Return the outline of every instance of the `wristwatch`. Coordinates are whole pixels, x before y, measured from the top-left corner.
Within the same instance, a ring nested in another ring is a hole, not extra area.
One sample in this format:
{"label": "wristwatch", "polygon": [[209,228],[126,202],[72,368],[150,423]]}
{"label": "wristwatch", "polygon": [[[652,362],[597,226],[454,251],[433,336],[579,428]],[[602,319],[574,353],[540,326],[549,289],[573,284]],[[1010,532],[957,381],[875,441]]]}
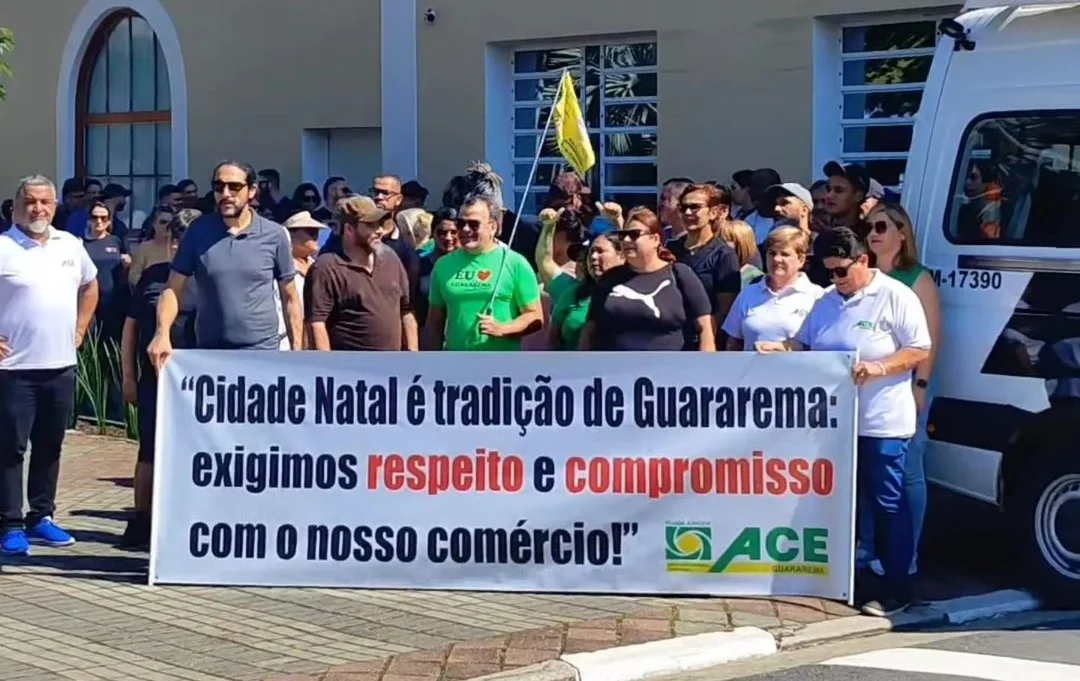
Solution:
{"label": "wristwatch", "polygon": [[917,388],[924,389],[928,388],[928,381],[925,379],[916,379],[914,384]]}

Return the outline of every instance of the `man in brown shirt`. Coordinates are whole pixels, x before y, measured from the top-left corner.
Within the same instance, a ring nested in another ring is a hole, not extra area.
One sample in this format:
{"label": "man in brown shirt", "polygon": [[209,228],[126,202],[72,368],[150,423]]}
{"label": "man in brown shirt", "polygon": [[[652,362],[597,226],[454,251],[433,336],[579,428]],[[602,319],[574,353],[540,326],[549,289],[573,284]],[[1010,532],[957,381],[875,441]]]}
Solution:
{"label": "man in brown shirt", "polygon": [[304,291],[306,320],[316,350],[377,351],[418,350],[417,322],[412,310],[408,277],[399,257],[382,242],[383,231],[392,223],[391,213],[377,206],[370,197],[355,196],[338,202],[336,220],[341,232],[341,243],[338,248],[319,256],[309,270]]}

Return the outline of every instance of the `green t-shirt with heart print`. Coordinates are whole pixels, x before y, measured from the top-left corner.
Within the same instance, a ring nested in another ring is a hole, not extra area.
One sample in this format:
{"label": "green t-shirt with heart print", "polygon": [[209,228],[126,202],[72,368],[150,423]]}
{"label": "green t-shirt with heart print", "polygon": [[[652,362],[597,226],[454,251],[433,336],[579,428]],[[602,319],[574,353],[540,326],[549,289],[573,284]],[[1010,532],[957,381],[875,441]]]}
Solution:
{"label": "green t-shirt with heart print", "polygon": [[[501,246],[486,253],[472,254],[461,248],[438,258],[431,273],[429,302],[432,308],[446,309],[445,349],[455,351],[513,351],[521,349],[521,338],[488,337],[479,331],[479,318],[491,303],[494,321],[508,323],[520,316],[526,307],[540,301],[540,291],[535,273],[523,255]],[[496,279],[498,283],[498,291],[492,300]],[[502,276],[497,275],[502,266]]]}

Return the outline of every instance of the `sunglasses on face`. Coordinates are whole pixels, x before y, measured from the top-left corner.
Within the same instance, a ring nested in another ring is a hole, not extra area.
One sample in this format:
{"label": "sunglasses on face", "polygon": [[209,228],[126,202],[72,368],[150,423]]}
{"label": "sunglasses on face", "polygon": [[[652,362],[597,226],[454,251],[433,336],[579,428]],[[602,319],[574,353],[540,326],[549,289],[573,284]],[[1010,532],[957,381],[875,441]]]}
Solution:
{"label": "sunglasses on face", "polygon": [[373,187],[369,189],[371,196],[383,196],[387,197],[394,196],[398,194],[398,192],[391,190]]}
{"label": "sunglasses on face", "polygon": [[690,212],[691,213],[696,213],[706,208],[706,204],[694,203],[680,203],[679,206],[679,210],[684,213]]}
{"label": "sunglasses on face", "polygon": [[94,222],[106,222],[110,220],[109,216],[91,215],[90,220]]}
{"label": "sunglasses on face", "polygon": [[851,268],[857,263],[853,261],[847,265],[830,268],[826,268],[831,280],[832,279],[842,279],[847,277]]}
{"label": "sunglasses on face", "polygon": [[885,234],[891,226],[888,222],[882,221],[877,221],[871,224],[871,231],[872,231],[878,234]]}
{"label": "sunglasses on face", "polygon": [[460,219],[456,221],[458,229],[463,231],[467,229],[471,231],[478,231],[483,224],[483,222],[479,220],[470,220]]}
{"label": "sunglasses on face", "polygon": [[637,241],[646,233],[645,230],[639,229],[631,229],[627,230],[621,230],[616,232],[617,239],[624,241],[628,240],[631,241]]}
{"label": "sunglasses on face", "polygon": [[233,193],[238,193],[248,186],[242,182],[234,182],[214,181],[212,185],[213,191],[216,193],[222,193],[227,189]]}

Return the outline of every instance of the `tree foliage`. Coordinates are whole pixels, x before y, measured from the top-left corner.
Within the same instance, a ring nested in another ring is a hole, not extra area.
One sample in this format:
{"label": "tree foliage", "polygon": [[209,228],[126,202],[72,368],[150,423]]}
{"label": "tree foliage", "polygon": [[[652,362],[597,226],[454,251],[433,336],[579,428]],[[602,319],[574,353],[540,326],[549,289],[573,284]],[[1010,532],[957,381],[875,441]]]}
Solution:
{"label": "tree foliage", "polygon": [[[6,56],[14,49],[14,34],[9,28],[0,27],[0,77],[11,77],[12,72],[9,65],[6,60]],[[0,101],[4,100],[6,96],[6,90],[3,82],[0,82]]]}

